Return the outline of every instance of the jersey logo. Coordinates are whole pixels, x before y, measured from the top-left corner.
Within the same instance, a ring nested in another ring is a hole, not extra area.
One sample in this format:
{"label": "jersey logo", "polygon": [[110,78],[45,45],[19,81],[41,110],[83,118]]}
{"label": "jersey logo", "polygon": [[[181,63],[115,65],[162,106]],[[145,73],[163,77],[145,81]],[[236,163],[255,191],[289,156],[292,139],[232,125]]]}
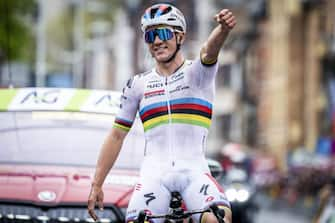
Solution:
{"label": "jersey logo", "polygon": [[209,202],[214,200],[214,197],[212,196],[210,196],[206,198],[206,202]]}
{"label": "jersey logo", "polygon": [[150,83],[152,84],[147,84],[147,88],[151,88],[150,89],[163,87],[163,84],[161,83]]}
{"label": "jersey logo", "polygon": [[147,193],[149,194],[145,194],[144,197],[147,198],[146,203],[147,207],[151,201],[157,198],[154,196],[154,193]]}
{"label": "jersey logo", "polygon": [[171,77],[171,81],[169,81],[169,84],[172,84],[183,79],[184,79],[184,72],[182,72],[180,73],[175,75]]}
{"label": "jersey logo", "polygon": [[180,85],[176,86],[176,88],[172,90],[171,89],[169,93],[171,94],[176,92],[185,90],[191,88],[189,86],[185,86]]}
{"label": "jersey logo", "polygon": [[135,190],[140,191],[142,187],[142,184],[139,184],[139,183],[135,185]]}
{"label": "jersey logo", "polygon": [[127,100],[126,93],[127,89],[130,89],[132,87],[133,79],[135,78],[131,78],[127,81],[126,85],[122,90],[121,100],[120,107],[122,110],[122,104],[123,100]]}
{"label": "jersey logo", "polygon": [[160,90],[157,90],[146,92],[144,95],[146,99],[149,98],[156,96],[164,95],[165,91],[164,89]]}
{"label": "jersey logo", "polygon": [[199,193],[203,193],[205,196],[209,194],[207,192],[209,185],[210,184],[203,184],[203,185]]}
{"label": "jersey logo", "polygon": [[128,80],[126,84],[127,87],[130,88],[131,88],[133,80],[133,78],[132,78],[128,79]]}

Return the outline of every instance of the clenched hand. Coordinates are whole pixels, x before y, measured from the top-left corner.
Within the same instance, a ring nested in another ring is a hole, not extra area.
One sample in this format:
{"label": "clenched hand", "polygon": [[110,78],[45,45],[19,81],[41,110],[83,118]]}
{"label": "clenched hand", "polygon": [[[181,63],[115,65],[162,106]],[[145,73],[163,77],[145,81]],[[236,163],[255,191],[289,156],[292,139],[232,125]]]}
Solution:
{"label": "clenched hand", "polygon": [[235,17],[232,12],[228,9],[222,9],[221,11],[217,13],[214,17],[215,21],[222,25],[223,28],[229,30],[230,30],[236,25],[236,21]]}

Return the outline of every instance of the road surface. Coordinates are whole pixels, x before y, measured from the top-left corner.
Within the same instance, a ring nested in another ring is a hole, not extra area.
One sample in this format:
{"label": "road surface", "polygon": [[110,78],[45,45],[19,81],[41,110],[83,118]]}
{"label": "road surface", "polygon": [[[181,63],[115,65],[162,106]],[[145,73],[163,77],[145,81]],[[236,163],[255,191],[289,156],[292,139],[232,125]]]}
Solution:
{"label": "road surface", "polygon": [[274,201],[264,196],[259,196],[257,199],[257,203],[261,206],[257,214],[256,214],[254,223],[270,223],[268,222],[275,223],[311,223],[312,221],[313,210],[306,208],[302,205],[289,206],[287,203],[283,202]]}

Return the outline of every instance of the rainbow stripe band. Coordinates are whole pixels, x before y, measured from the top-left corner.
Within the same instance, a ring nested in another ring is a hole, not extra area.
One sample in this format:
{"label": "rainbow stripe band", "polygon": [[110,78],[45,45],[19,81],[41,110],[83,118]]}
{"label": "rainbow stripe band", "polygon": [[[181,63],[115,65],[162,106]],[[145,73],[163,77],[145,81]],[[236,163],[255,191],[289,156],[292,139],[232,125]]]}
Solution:
{"label": "rainbow stripe band", "polygon": [[140,112],[140,116],[143,123],[144,129],[146,131],[163,124],[168,124],[170,121],[170,117],[172,123],[178,123],[195,125],[203,127],[208,129],[210,125],[211,121],[212,111],[212,105],[208,102],[204,100],[196,98],[183,98],[169,101],[170,107],[171,116],[168,115],[168,106],[167,102],[154,103],[143,108]]}
{"label": "rainbow stripe band", "polygon": [[116,128],[126,131],[129,131],[132,125],[132,122],[124,119],[118,118],[116,118],[114,122],[114,123],[113,127]]}

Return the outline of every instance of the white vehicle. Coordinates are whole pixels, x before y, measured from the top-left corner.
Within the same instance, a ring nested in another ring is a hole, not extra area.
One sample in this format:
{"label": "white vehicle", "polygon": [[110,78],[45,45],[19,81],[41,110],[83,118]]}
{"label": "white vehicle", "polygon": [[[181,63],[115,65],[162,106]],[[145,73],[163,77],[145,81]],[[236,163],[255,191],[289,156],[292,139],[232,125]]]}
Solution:
{"label": "white vehicle", "polygon": [[[87,201],[91,183],[100,148],[113,125],[115,116],[119,109],[121,93],[113,91],[55,88],[21,88],[19,89],[0,89],[0,222],[60,222],[91,222],[87,212]],[[105,211],[99,213],[100,220],[105,223],[112,222],[119,223],[124,222],[124,214],[135,184],[138,180],[139,168],[144,156],[144,131],[140,119],[137,117],[125,140],[117,161],[110,172],[105,181]],[[219,174],[220,170],[217,163],[211,162],[209,166],[215,169],[214,173]]]}
{"label": "white vehicle", "polygon": [[[103,142],[113,125],[115,115],[119,108],[120,93],[111,91],[55,88],[23,88],[19,89],[0,89],[0,222],[90,222],[86,206],[91,183],[98,154]],[[124,222],[124,215],[134,185],[137,181],[139,168],[144,152],[143,128],[139,124],[134,124],[123,146],[122,150],[114,167],[107,177],[105,187],[105,211],[100,213],[100,219],[104,222]]]}

